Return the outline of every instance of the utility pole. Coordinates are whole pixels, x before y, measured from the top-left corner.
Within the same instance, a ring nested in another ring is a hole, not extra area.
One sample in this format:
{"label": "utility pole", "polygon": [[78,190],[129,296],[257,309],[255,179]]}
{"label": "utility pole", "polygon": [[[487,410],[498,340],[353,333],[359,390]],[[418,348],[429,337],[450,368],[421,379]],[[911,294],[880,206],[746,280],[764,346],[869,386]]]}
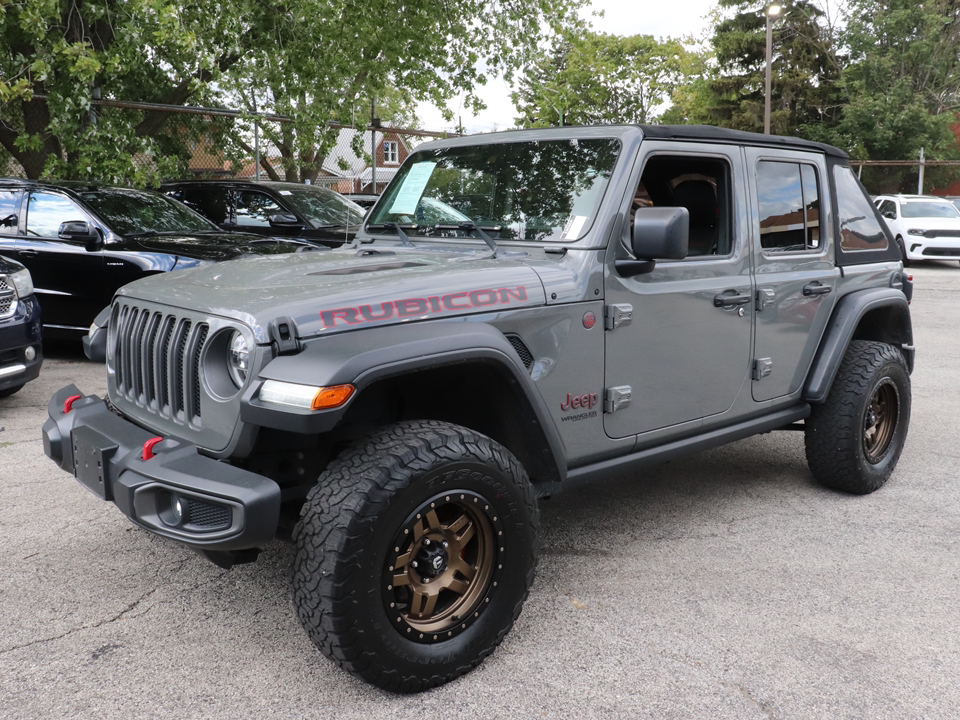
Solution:
{"label": "utility pole", "polygon": [[766,58],[765,81],[765,100],[764,123],[764,134],[770,135],[771,96],[772,74],[772,24],[773,18],[780,14],[781,9],[780,5],[773,3],[767,7],[765,11],[766,21]]}
{"label": "utility pole", "polygon": [[920,150],[919,169],[918,194],[923,195],[925,162],[924,149],[922,146]]}
{"label": "utility pole", "polygon": [[375,101],[372,97],[371,102],[371,141],[372,163],[372,170],[371,174],[372,184],[372,190],[373,194],[377,194],[376,171],[377,167],[376,163],[377,159],[376,136],[376,127],[377,123],[375,115]]}

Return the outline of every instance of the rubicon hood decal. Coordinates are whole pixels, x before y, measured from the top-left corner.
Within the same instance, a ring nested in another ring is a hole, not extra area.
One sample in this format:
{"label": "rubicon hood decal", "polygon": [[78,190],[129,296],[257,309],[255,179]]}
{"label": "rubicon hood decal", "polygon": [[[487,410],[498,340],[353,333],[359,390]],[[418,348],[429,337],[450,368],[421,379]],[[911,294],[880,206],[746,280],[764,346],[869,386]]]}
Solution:
{"label": "rubicon hood decal", "polygon": [[143,279],[119,289],[122,295],[233,319],[251,326],[259,342],[266,342],[269,323],[277,317],[288,317],[295,322],[299,339],[303,339],[365,327],[440,319],[544,305],[547,299],[539,274],[524,261],[506,258],[492,258],[473,249],[462,251],[420,249],[405,251],[397,249],[379,253],[346,248],[337,250],[243,259]]}
{"label": "rubicon hood decal", "polygon": [[526,304],[528,293],[525,285],[506,288],[488,288],[447,294],[440,296],[416,297],[378,303],[377,305],[364,304],[357,307],[347,307],[321,311],[320,315],[325,328],[333,328],[340,324],[354,325],[362,323],[417,317],[425,317],[444,314],[458,314],[464,311],[491,308],[497,305]]}

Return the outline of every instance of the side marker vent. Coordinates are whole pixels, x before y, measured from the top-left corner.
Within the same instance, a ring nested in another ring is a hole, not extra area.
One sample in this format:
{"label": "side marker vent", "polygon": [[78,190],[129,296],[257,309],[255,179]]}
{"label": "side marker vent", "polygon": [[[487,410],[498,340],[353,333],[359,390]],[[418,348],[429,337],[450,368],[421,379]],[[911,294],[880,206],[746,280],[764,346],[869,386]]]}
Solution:
{"label": "side marker vent", "polygon": [[505,336],[511,344],[519,356],[526,369],[531,369],[534,362],[534,357],[523,341],[518,335],[512,334],[506,334]]}

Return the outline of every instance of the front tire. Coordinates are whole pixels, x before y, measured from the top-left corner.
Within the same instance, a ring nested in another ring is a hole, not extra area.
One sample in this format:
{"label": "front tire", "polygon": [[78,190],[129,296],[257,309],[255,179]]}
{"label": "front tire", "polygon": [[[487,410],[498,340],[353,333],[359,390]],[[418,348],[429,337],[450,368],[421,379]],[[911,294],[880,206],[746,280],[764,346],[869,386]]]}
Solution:
{"label": "front tire", "polygon": [[396,692],[418,692],[453,680],[479,664],[503,639],[518,616],[532,584],[536,562],[539,515],[533,490],[523,468],[509,451],[489,438],[459,426],[435,421],[409,421],[384,428],[341,454],[325,471],[309,495],[295,533],[294,602],[302,624],[318,648],[347,671],[376,686]]}
{"label": "front tire", "polygon": [[904,242],[902,237],[898,235],[896,238],[896,242],[901,252],[902,256],[902,263],[905,268],[910,267],[911,262],[907,255]]}
{"label": "front tire", "polygon": [[866,494],[881,488],[895,468],[904,445],[909,424],[911,404],[910,376],[900,350],[888,344],[876,342],[853,340],[845,355],[825,403],[814,406],[810,418],[806,421],[805,446],[808,464],[817,481],[828,487],[855,494]]}

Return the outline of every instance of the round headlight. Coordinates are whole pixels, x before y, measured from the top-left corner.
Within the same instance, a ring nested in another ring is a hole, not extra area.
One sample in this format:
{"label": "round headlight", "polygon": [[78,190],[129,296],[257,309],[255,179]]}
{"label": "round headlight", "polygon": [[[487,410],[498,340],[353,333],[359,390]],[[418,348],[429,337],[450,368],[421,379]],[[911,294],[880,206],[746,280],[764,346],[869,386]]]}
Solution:
{"label": "round headlight", "polygon": [[250,355],[250,348],[244,335],[238,331],[234,331],[230,339],[228,349],[228,368],[231,378],[238,388],[242,387],[245,383],[249,367]]}

